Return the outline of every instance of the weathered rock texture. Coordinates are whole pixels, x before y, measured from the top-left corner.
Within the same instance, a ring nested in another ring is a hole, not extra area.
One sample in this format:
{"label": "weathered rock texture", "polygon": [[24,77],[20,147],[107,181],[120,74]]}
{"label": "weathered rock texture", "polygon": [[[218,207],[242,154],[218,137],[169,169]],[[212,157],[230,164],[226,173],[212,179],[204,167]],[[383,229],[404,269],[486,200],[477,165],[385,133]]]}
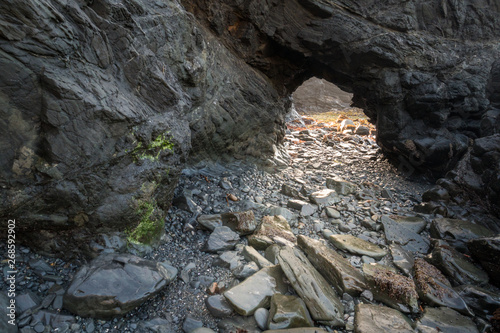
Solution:
{"label": "weathered rock texture", "polygon": [[[422,2],[413,0],[404,3],[361,0],[304,0],[276,1],[249,0],[233,2],[198,0],[7,0],[0,3],[0,184],[0,221],[14,216],[23,223],[18,235],[47,251],[69,253],[68,248],[81,249],[93,233],[135,226],[139,219],[137,209],[144,200],[157,207],[156,212],[168,208],[179,173],[189,153],[196,157],[220,155],[264,157],[277,152],[276,146],[284,136],[283,121],[290,94],[306,79],[312,76],[323,78],[354,94],[353,100],[377,125],[378,141],[386,153],[399,155],[406,168],[422,167],[440,171],[451,169],[467,149],[471,139],[498,133],[495,111],[498,106],[498,70],[491,71],[493,61],[500,55],[498,48],[500,0]],[[498,181],[498,168],[484,169],[491,159],[498,161],[497,148],[490,154],[481,150],[497,140],[493,137],[474,146],[470,163],[481,176],[480,183]],[[489,185],[486,195],[498,199],[498,185]]]}

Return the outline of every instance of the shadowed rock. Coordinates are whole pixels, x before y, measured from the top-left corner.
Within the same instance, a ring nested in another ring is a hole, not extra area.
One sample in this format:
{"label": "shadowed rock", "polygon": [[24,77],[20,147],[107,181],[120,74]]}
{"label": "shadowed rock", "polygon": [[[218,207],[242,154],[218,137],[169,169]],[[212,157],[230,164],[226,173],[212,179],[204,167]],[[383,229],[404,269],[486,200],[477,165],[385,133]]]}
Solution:
{"label": "shadowed rock", "polygon": [[494,236],[494,233],[488,229],[480,225],[464,220],[445,218],[437,218],[432,221],[430,228],[430,233],[433,238],[443,239],[461,252],[467,252],[467,241],[482,237],[489,237]]}
{"label": "shadowed rock", "polygon": [[404,223],[399,223],[387,216],[382,216],[381,220],[384,230],[385,237],[388,242],[399,244],[403,249],[410,251],[419,252],[425,254],[428,252],[430,243],[428,239],[424,238],[417,233],[413,231],[411,227],[409,229]]}
{"label": "shadowed rock", "polygon": [[472,254],[475,259],[479,261],[488,274],[492,283],[499,287],[500,287],[500,235],[495,237],[487,238],[482,238],[476,239],[469,241],[467,245]]}
{"label": "shadowed rock", "polygon": [[431,328],[446,333],[479,333],[478,329],[471,318],[466,317],[451,309],[444,307],[435,308],[429,307],[424,308],[424,314],[422,318],[420,318],[417,325],[417,329],[420,329],[422,326]]}

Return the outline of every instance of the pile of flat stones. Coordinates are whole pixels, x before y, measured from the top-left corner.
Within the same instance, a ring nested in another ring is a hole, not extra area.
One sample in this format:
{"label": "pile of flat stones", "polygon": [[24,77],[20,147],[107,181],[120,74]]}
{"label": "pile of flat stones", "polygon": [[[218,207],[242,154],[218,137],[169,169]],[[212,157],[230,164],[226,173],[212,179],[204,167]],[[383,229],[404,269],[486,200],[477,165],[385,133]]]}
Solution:
{"label": "pile of flat stones", "polygon": [[[288,156],[281,153],[274,163],[282,166],[280,171],[271,173],[240,163],[224,164],[202,163],[185,170],[166,221],[165,234],[159,244],[152,247],[127,244],[121,234],[102,235],[102,241],[93,245],[96,258],[80,267],[34,254],[27,248],[18,256],[27,263],[19,269],[31,283],[20,285],[17,323],[21,332],[235,332],[454,332],[487,332],[500,322],[500,238],[497,231],[486,228],[477,222],[496,219],[474,208],[450,203],[423,176],[407,174],[385,160],[369,133],[337,132],[317,126],[309,129],[288,131],[286,138]],[[431,212],[422,209],[434,201]],[[422,205],[422,196],[430,200]],[[41,272],[35,275],[29,272],[37,269]],[[1,295],[2,307],[7,298]]]}

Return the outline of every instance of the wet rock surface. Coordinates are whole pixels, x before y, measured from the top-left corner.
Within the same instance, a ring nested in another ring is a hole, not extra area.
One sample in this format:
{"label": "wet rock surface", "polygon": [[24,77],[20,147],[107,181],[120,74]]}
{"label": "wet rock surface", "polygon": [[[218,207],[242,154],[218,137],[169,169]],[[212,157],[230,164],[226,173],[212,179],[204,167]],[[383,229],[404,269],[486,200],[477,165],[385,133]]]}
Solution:
{"label": "wet rock surface", "polygon": [[[307,304],[318,291],[298,285],[296,289],[289,278],[282,279],[281,295],[299,297],[308,307],[314,327],[288,329],[288,332],[315,332],[335,330],[344,333],[354,331],[356,323],[366,321],[356,317],[356,305],[392,306],[396,309],[409,312],[408,317],[415,325],[421,317],[420,308],[428,305],[422,298],[418,298],[416,310],[411,297],[392,299],[391,305],[385,303],[365,281],[373,275],[364,272],[363,265],[386,265],[388,273],[377,280],[387,295],[402,291],[411,296],[414,288],[389,288],[398,281],[410,282],[415,276],[412,263],[426,257],[424,253],[407,251],[397,244],[389,244],[382,226],[382,216],[389,216],[395,223],[402,224],[391,215],[424,219],[427,225],[440,216],[413,212],[414,207],[419,205],[422,193],[433,186],[431,182],[416,174],[409,179],[381,155],[372,137],[338,133],[327,127],[316,126],[303,133],[291,126],[286,140],[292,163],[280,171],[272,173],[238,162],[231,164],[202,163],[184,170],[176,195],[187,195],[195,206],[174,206],[167,214],[164,236],[157,246],[140,248],[127,243],[126,235],[118,233],[93,244],[101,253],[140,251],[140,257],[163,265],[155,267],[174,279],[156,294],[125,314],[112,320],[78,316],[62,307],[62,298],[84,262],[72,262],[43,256],[19,245],[16,256],[18,295],[29,295],[20,304],[26,309],[18,315],[18,326],[27,332],[36,331],[66,330],[70,332],[182,332],[186,322],[203,326],[196,330],[260,332],[268,328],[255,320],[257,315],[241,316],[224,295],[230,290],[237,290],[269,265],[263,257],[273,264],[278,264],[281,251],[287,246],[295,246],[294,251],[303,251],[304,266],[294,260],[303,261],[294,254],[289,270],[315,267],[314,284],[321,280],[336,299],[340,319],[345,326],[324,325],[331,319],[315,317]],[[326,188],[326,179],[336,175],[356,185],[356,190],[348,195],[337,194],[340,200],[328,206],[318,206],[312,215],[295,214],[285,219],[269,215],[269,211],[285,208],[290,198],[281,192],[283,184],[287,183],[298,189],[301,200],[308,200],[310,194]],[[234,237],[230,249],[206,253],[205,246],[217,227],[224,228],[220,215],[228,213],[235,214],[252,210],[257,224],[277,227],[276,232],[266,233],[271,242],[263,242],[259,249],[248,245],[253,236],[259,234],[259,227],[250,235],[239,235],[231,230]],[[455,287],[454,291],[475,314],[471,318],[479,327],[491,318],[499,293],[489,282],[475,289]],[[378,246],[387,254],[378,259],[337,249],[327,239],[333,235],[349,235]],[[477,222],[487,218],[478,209],[465,203],[459,207],[447,203],[447,209],[459,219]],[[409,230],[426,239],[430,238],[428,227],[421,230],[421,221],[411,224],[419,226]],[[256,313],[268,311],[271,305],[270,301],[275,292],[271,291],[262,305],[256,305]],[[383,312],[387,321],[401,323],[401,312]],[[249,296],[261,286],[272,282],[267,275],[264,281],[252,285],[244,295]],[[337,212],[330,217],[325,209],[329,206]],[[228,191],[240,200],[228,200]],[[242,280],[258,266],[261,270]],[[6,244],[0,244],[0,250],[7,252]],[[320,268],[330,266],[330,275]],[[471,249],[471,260],[479,264]],[[6,280],[1,280],[3,290],[7,287]],[[298,140],[306,136],[316,141]],[[2,269],[5,276],[7,269],[4,265]],[[426,326],[429,332],[436,329]]]}

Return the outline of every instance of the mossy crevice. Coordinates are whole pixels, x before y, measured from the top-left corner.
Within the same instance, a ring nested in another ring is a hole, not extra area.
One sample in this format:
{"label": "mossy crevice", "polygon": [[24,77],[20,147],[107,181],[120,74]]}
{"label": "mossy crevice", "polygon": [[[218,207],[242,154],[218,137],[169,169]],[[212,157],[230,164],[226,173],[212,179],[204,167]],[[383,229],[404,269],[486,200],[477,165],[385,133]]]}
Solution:
{"label": "mossy crevice", "polygon": [[139,223],[133,230],[127,231],[128,241],[132,243],[151,244],[158,240],[161,236],[164,229],[165,223],[163,217],[163,212],[157,205],[156,201],[152,200],[151,202],[143,201],[137,201],[137,208],[136,212],[139,217]]}
{"label": "mossy crevice", "polygon": [[171,140],[173,139],[166,133],[162,133],[147,145],[145,145],[140,141],[138,141],[136,146],[131,152],[132,156],[137,160],[144,160],[157,161],[161,153],[165,151],[169,151],[172,152],[174,148],[174,144]]}

